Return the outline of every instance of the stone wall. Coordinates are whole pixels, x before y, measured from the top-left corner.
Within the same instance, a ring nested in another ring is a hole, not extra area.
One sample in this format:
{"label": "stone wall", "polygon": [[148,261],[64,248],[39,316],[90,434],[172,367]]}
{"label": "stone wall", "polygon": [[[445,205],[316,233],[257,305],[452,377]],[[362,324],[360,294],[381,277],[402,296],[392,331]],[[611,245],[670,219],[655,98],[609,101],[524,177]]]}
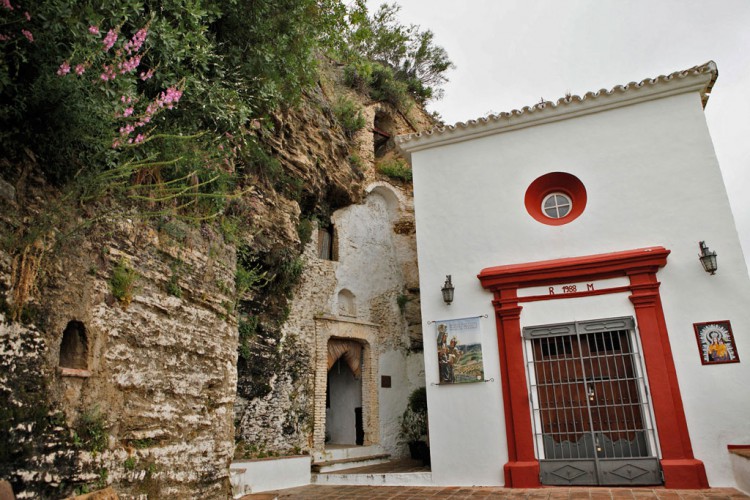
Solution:
{"label": "stone wall", "polygon": [[[75,240],[63,240],[64,252],[51,250],[40,263],[39,286],[26,307],[29,325],[0,324],[0,362],[5,368],[0,376],[0,398],[14,410],[3,413],[2,431],[7,460],[0,473],[10,479],[19,498],[53,497],[112,484],[123,498],[143,496],[192,498],[223,497],[229,492],[228,467],[233,451],[232,409],[236,388],[237,323],[232,312],[234,283],[234,251],[208,229],[198,230],[166,219],[158,231],[152,225],[125,219],[100,223]],[[72,320],[84,326],[86,346],[82,369],[59,368],[63,332]],[[113,296],[111,286],[113,273],[115,268],[132,270],[135,280],[129,305]],[[9,284],[11,258],[2,255],[4,285]],[[37,398],[25,389],[33,383]]]}

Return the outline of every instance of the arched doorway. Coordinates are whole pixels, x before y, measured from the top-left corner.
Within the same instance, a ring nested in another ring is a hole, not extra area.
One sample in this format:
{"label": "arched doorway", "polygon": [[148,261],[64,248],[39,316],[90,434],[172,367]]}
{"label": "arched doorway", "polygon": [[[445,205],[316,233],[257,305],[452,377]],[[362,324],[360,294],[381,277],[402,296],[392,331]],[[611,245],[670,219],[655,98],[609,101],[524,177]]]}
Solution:
{"label": "arched doorway", "polygon": [[331,338],[328,343],[328,365],[326,403],[326,442],[330,444],[351,445],[362,445],[364,441],[364,432],[362,416],[362,378],[361,373],[363,348],[362,344],[354,340]]}
{"label": "arched doorway", "polygon": [[[343,395],[351,412],[356,408],[361,408],[363,434],[361,441],[363,446],[379,444],[379,417],[378,388],[376,383],[377,371],[379,365],[378,354],[372,347],[378,337],[379,329],[377,325],[344,317],[317,316],[316,321],[317,346],[316,353],[316,377],[313,440],[315,451],[324,452],[328,443],[333,444],[334,435],[327,436],[330,427],[327,422],[337,398]],[[349,429],[348,446],[355,446],[358,441],[356,434],[356,419],[354,440],[351,439],[351,419]],[[341,388],[345,385],[350,389],[338,393],[334,386]],[[355,390],[358,395],[356,399],[352,394]],[[329,387],[334,388],[333,392],[329,391]]]}

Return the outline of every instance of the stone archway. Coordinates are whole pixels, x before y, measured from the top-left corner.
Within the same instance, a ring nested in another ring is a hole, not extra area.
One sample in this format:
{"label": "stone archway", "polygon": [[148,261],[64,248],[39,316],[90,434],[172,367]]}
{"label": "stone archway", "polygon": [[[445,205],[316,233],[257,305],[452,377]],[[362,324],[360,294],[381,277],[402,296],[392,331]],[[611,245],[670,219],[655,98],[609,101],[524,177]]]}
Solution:
{"label": "stone archway", "polygon": [[356,341],[362,346],[362,362],[359,368],[361,380],[362,416],[364,436],[363,442],[365,446],[379,443],[379,414],[377,377],[378,371],[378,354],[373,348],[377,341],[379,326],[375,324],[346,318],[327,316],[315,317],[316,331],[316,374],[314,414],[313,446],[316,451],[323,451],[325,447],[326,417],[326,398],[329,364],[328,346],[331,339],[336,339]]}

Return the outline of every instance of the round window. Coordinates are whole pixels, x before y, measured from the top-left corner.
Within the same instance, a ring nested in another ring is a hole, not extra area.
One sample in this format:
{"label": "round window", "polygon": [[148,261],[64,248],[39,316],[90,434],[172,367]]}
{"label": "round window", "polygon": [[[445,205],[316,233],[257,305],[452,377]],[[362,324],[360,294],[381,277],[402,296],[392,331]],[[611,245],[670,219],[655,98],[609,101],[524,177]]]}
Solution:
{"label": "round window", "polygon": [[574,175],[564,172],[551,172],[535,179],[526,190],[524,201],[527,212],[537,221],[546,225],[557,226],[567,224],[579,217],[585,209],[587,202],[587,194],[583,183]]}
{"label": "round window", "polygon": [[572,210],[572,200],[564,193],[557,192],[547,195],[544,199],[542,205],[542,210],[547,217],[554,219],[558,219],[566,216]]}

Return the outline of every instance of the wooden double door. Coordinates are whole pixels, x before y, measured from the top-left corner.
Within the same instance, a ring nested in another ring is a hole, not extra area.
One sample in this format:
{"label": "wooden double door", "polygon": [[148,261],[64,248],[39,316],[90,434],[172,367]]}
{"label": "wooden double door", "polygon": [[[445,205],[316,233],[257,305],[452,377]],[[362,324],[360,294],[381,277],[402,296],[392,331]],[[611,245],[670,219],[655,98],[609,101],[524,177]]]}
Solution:
{"label": "wooden double door", "polygon": [[603,320],[566,323],[523,328],[526,352],[537,456],[540,462],[542,485],[641,485],[662,484],[660,465],[656,453],[656,440],[651,418],[641,357],[635,335],[635,326],[632,318],[614,318]]}

